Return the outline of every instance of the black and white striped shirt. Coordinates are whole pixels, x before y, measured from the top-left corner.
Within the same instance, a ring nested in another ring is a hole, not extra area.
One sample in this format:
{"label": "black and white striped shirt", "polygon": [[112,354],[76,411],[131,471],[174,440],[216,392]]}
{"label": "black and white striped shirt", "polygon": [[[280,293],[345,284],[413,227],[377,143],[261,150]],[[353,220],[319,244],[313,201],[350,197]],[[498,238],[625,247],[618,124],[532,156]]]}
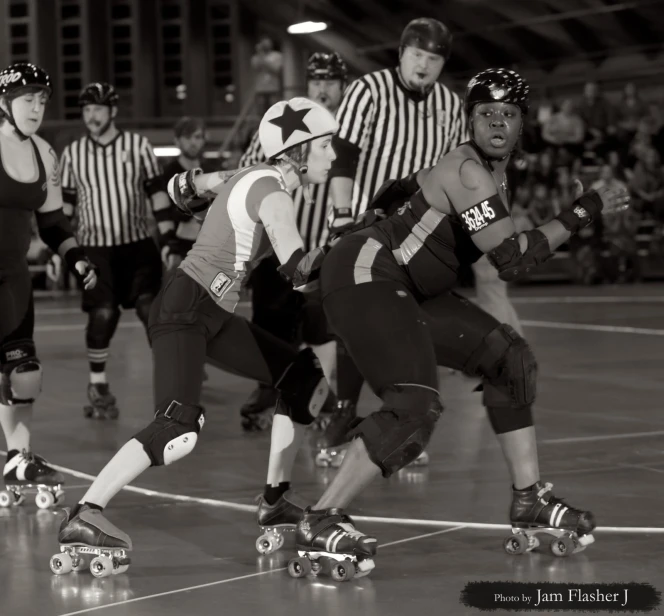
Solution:
{"label": "black and white striped shirt", "polygon": [[370,73],[354,81],[346,91],[337,115],[340,126],[338,136],[359,149],[359,159],[354,174],[354,183],[351,204],[355,217],[364,212],[374,194],[386,180],[402,178],[421,169],[435,165],[439,159],[467,139],[467,120],[460,97],[442,84],[436,83],[429,94],[421,100],[405,87],[399,78],[395,67]]}
{"label": "black and white striped shirt", "polygon": [[[292,194],[295,207],[299,233],[304,242],[305,250],[309,251],[326,244],[329,233],[327,222],[327,214],[329,194],[329,181],[324,184],[310,185],[306,188],[310,194],[311,204],[306,200],[302,186]],[[256,132],[245,152],[239,160],[240,168],[260,163],[266,160],[264,153],[261,147],[258,132]]]}
{"label": "black and white striped shirt", "polygon": [[77,234],[79,243],[85,246],[118,246],[151,237],[148,222],[148,197],[155,191],[151,189],[161,177],[161,170],[148,139],[135,133],[120,131],[116,138],[106,145],[101,145],[86,135],[67,146],[62,155],[61,161],[63,193],[65,200],[75,205],[78,224]]}

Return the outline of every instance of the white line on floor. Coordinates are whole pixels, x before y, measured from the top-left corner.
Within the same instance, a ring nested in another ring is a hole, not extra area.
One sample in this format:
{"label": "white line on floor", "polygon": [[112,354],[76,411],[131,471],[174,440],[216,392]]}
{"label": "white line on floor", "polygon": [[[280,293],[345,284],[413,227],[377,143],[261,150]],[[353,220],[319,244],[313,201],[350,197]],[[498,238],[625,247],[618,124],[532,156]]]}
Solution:
{"label": "white line on floor", "polygon": [[575,437],[569,437],[554,439],[543,439],[537,443],[539,444],[558,444],[567,443],[592,442],[614,440],[633,438],[643,438],[660,436],[664,436],[664,431],[651,431],[647,432],[642,432],[609,435]]}
{"label": "white line on floor", "polygon": [[[505,524],[453,521],[448,521],[412,518],[385,517],[353,515],[353,519],[363,522],[393,524],[399,524],[407,526],[417,526],[433,528],[440,528],[463,527],[487,530],[494,529],[510,529],[511,525]],[[220,500],[168,493],[129,485],[124,487],[123,490],[157,498],[182,502],[193,503],[253,513],[257,510],[256,506]],[[595,532],[610,532],[630,534],[645,534],[649,533],[664,534],[664,527],[596,527]],[[62,466],[49,464],[54,469],[81,479],[94,480],[94,476]],[[0,455],[6,455],[6,452],[0,451]]]}
{"label": "white line on floor", "polygon": [[[186,592],[242,580],[284,571],[288,568],[283,567],[276,569],[255,573],[179,589],[154,594],[109,604],[89,608],[77,611],[62,614],[59,616],[70,616],[97,611],[117,606]],[[399,544],[410,542],[463,529],[466,525],[458,525],[458,526],[434,532],[398,540],[379,545],[381,550],[385,548]]]}
{"label": "white line on floor", "polygon": [[662,474],[664,474],[664,469],[654,468],[650,466],[645,465],[631,464],[619,464],[619,466],[627,468],[634,469],[646,470]]}

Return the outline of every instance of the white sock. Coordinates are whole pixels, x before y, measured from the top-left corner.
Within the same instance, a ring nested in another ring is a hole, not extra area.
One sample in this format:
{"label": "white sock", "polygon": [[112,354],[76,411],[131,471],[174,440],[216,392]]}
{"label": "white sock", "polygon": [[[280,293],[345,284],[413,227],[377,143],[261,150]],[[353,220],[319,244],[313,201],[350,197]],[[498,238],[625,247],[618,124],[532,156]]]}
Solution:
{"label": "white sock", "polygon": [[105,371],[103,372],[90,372],[90,384],[103,384],[107,383],[107,379]]}

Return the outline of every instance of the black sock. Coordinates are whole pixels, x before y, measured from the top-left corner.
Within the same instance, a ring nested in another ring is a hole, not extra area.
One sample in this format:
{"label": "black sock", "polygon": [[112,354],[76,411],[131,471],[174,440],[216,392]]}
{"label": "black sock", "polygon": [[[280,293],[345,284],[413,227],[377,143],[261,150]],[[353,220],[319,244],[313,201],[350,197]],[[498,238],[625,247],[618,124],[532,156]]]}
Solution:
{"label": "black sock", "polygon": [[83,503],[77,503],[72,510],[71,517],[70,519],[76,516],[79,512],[83,505],[87,506],[91,509],[95,509],[99,511],[103,511],[103,507],[91,502],[86,501]]}
{"label": "black sock", "polygon": [[290,482],[280,482],[277,487],[266,484],[264,494],[264,498],[268,505],[273,505],[284,493],[290,489]]}

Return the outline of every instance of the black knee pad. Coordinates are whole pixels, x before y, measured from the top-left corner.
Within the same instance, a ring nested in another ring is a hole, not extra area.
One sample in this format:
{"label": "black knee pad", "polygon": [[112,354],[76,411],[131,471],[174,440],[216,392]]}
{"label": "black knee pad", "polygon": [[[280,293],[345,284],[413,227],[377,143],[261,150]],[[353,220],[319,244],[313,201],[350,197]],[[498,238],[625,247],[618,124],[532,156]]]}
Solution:
{"label": "black knee pad", "polygon": [[204,411],[201,406],[181,404],[172,400],[169,404],[158,407],[153,422],[133,437],[142,444],[151,461],[152,466],[168,465],[182,458],[190,453],[195,446],[200,432],[204,424]]}
{"label": "black knee pad", "polygon": [[32,404],[40,394],[42,385],[42,368],[39,360],[36,356],[36,350],[33,340],[24,339],[5,343],[0,349],[0,403],[7,405]]}
{"label": "black knee pad", "polygon": [[98,306],[90,310],[88,316],[88,322],[86,334],[86,340],[89,348],[107,348],[115,330],[120,317],[120,312],[118,308],[110,304]]}
{"label": "black knee pad", "polygon": [[311,349],[305,349],[300,352],[275,385],[280,394],[275,413],[289,416],[293,422],[305,425],[311,424],[318,415],[324,405],[329,393],[329,387],[317,357]]}
{"label": "black knee pad", "polygon": [[141,322],[147,327],[151,306],[155,298],[152,294],[145,294],[138,297],[135,304],[135,310],[138,317]]}
{"label": "black knee pad", "polygon": [[370,458],[379,467],[386,478],[415,460],[424,450],[428,444],[443,410],[438,391],[426,386],[411,384],[393,385],[382,394],[383,404],[380,410],[371,414],[358,424],[349,434],[351,438],[358,436],[362,438]]}
{"label": "black knee pad", "polygon": [[496,434],[502,434],[533,426],[532,408],[529,404],[524,406],[500,407],[487,407],[487,412],[489,420],[493,429]]}

